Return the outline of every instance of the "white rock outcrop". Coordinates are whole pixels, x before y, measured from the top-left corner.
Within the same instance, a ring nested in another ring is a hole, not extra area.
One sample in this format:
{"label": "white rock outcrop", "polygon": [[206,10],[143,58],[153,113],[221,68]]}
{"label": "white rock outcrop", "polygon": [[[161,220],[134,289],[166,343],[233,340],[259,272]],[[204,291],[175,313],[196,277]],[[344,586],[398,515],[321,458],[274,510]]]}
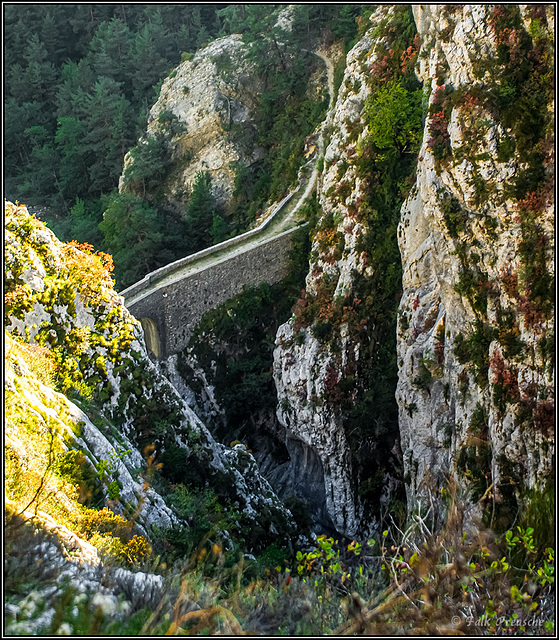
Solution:
{"label": "white rock outcrop", "polygon": [[[191,60],[184,61],[164,80],[158,100],[151,109],[148,118],[147,136],[163,135],[172,152],[173,174],[165,185],[166,198],[173,202],[183,202],[194,184],[197,172],[210,172],[212,192],[219,206],[229,206],[235,186],[235,171],[230,163],[239,162],[248,167],[263,156],[263,150],[254,144],[254,125],[251,118],[258,92],[258,83],[245,57],[247,49],[240,35],[235,34],[216,40],[197,52]],[[242,136],[226,135],[233,128],[244,131]],[[132,160],[128,153],[125,159],[125,168]],[[165,125],[165,117],[173,119]],[[122,176],[119,187],[123,188]]]}
{"label": "white rock outcrop", "polygon": [[[544,417],[552,408],[554,372],[542,356],[541,343],[553,333],[553,316],[542,314],[535,323],[527,311],[526,295],[516,288],[527,268],[521,254],[523,234],[518,201],[510,195],[510,185],[525,167],[516,156],[499,159],[498,142],[511,134],[476,97],[454,105],[447,122],[451,159],[438,166],[430,142],[434,115],[427,115],[417,171],[416,186],[403,207],[398,237],[402,258],[404,291],[400,306],[398,340],[399,378],[397,396],[400,412],[399,420],[410,507],[440,493],[449,476],[456,473],[466,500],[502,501],[508,484],[516,484],[514,494],[520,502],[524,488],[544,488],[552,467],[554,440],[552,425]],[[482,95],[491,79],[476,75],[475,64],[485,61],[498,66],[491,6],[459,5],[450,13],[441,5],[415,5],[413,10],[423,48],[419,55],[418,75],[430,92],[430,105],[444,89]],[[553,202],[546,202],[535,223],[545,243],[546,271],[553,278]],[[475,352],[470,359],[458,355],[464,337]],[[462,284],[470,273],[478,280],[470,290]],[[521,418],[522,410],[533,413],[525,423]],[[522,351],[514,354],[511,346],[515,340]],[[508,392],[504,407],[497,395]],[[487,190],[485,197],[479,198],[480,185]],[[529,8],[522,6],[524,19]]]}
{"label": "white rock outcrop", "polygon": [[[274,377],[279,399],[277,413],[278,419],[292,437],[300,440],[315,451],[322,464],[327,511],[335,528],[348,536],[369,532],[375,523],[363,521],[363,510],[355,484],[352,455],[343,424],[343,417],[337,408],[325,402],[329,386],[336,375],[336,383],[343,374],[341,369],[359,361],[359,345],[348,339],[347,328],[340,327],[341,353],[334,355],[330,343],[319,340],[309,328],[298,328],[293,318],[278,329],[274,354]],[[327,279],[331,284],[331,300],[342,299],[352,291],[355,273],[365,273],[366,265],[358,248],[359,239],[366,230],[353,216],[356,201],[362,196],[365,186],[348,160],[354,153],[359,140],[365,136],[366,125],[361,116],[365,100],[369,93],[366,82],[368,67],[374,60],[372,28],[364,36],[347,55],[345,71],[334,108],[329,114],[325,124],[330,136],[324,155],[324,168],[319,189],[319,198],[324,217],[334,215],[337,244],[324,248],[325,235],[318,232],[313,241],[310,271],[306,279],[306,292],[314,296]],[[385,9],[380,9],[370,18],[374,25],[385,15]],[[342,181],[349,192],[342,198],[337,194]],[[345,167],[340,178],[340,166]]]}

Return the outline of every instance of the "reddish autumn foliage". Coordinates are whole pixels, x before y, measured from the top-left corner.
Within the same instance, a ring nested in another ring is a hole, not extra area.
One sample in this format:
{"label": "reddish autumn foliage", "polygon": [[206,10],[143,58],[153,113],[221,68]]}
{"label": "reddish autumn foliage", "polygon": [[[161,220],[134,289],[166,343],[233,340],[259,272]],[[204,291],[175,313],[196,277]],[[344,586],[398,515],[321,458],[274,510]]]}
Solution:
{"label": "reddish autumn foliage", "polygon": [[342,399],[343,394],[338,384],[340,379],[340,374],[330,363],[327,367],[326,373],[323,379],[326,399],[329,403],[336,404]]}
{"label": "reddish autumn foliage", "polygon": [[506,11],[504,5],[495,5],[492,10],[490,15],[489,22],[491,28],[495,33],[499,31],[501,26],[503,22],[506,18]]}
{"label": "reddish autumn foliage", "polygon": [[304,316],[304,309],[308,306],[307,293],[305,289],[301,289],[301,294],[299,298],[295,304],[292,309],[292,313],[294,314],[295,318],[293,329],[295,333],[301,328],[305,328],[309,326],[310,322]]}
{"label": "reddish autumn foliage", "polygon": [[555,432],[555,409],[554,400],[550,399],[542,402],[539,402],[536,407],[536,412],[535,423],[537,428],[543,433],[545,433],[550,436]]}
{"label": "reddish autumn foliage", "polygon": [[63,246],[67,276],[70,281],[74,281],[84,300],[90,302],[101,293],[103,282],[112,285],[111,273],[113,269],[113,261],[111,256],[103,252],[93,253],[93,246],[87,243],[82,244],[72,241]]}
{"label": "reddish autumn foliage", "polygon": [[372,75],[382,81],[385,81],[393,78],[395,74],[395,50],[389,49],[384,56],[378,58],[370,67],[370,71]]}
{"label": "reddish autumn foliage", "polygon": [[400,62],[401,72],[405,74],[407,71],[413,70],[415,63],[417,59],[418,51],[415,46],[415,39],[414,41],[414,45],[409,47],[404,51],[400,57]]}
{"label": "reddish autumn foliage", "polygon": [[527,285],[525,294],[519,296],[519,301],[518,308],[519,312],[523,314],[525,325],[533,329],[541,328],[541,324],[544,317],[542,313],[531,299],[529,285]]}
{"label": "reddish autumn foliage", "polygon": [[511,266],[507,265],[500,273],[500,279],[508,296],[512,298],[518,298],[519,294],[518,289],[518,274],[513,271]]}
{"label": "reddish autumn foliage", "polygon": [[474,114],[476,110],[479,106],[479,99],[477,96],[473,96],[469,93],[466,93],[460,106],[461,113],[464,117],[469,118]]}
{"label": "reddish autumn foliage", "polygon": [[443,160],[450,152],[450,137],[448,131],[449,124],[445,110],[449,93],[445,84],[436,88],[434,97],[429,110],[430,114],[429,131],[431,137],[426,144],[433,152],[436,160]]}
{"label": "reddish autumn foliage", "polygon": [[500,353],[496,350],[490,361],[490,366],[496,399],[507,398],[509,402],[516,403],[520,400],[520,396],[516,371],[506,365]]}
{"label": "reddish autumn foliage", "polygon": [[540,213],[544,210],[545,206],[545,201],[542,193],[538,192],[532,192],[527,194],[523,199],[518,201],[517,206],[519,211],[523,212],[527,212]]}
{"label": "reddish autumn foliage", "polygon": [[446,145],[449,143],[450,139],[448,132],[449,123],[443,110],[433,114],[429,126],[429,130],[431,137],[428,142],[428,147],[433,148],[439,145]]}

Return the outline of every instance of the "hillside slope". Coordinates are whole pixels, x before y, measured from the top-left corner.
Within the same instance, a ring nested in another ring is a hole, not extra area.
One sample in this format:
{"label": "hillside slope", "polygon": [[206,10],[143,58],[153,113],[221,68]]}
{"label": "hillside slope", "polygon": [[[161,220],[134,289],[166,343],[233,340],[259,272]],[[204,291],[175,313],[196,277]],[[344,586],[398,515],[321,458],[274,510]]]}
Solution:
{"label": "hillside slope", "polygon": [[[181,486],[188,485],[196,492],[210,485],[222,502],[240,511],[238,526],[245,529],[249,546],[264,543],[263,537],[290,523],[290,516],[256,468],[250,453],[218,444],[157,367],[148,358],[140,325],[124,308],[123,299],[114,292],[107,256],[93,255],[87,247],[60,243],[42,223],[28,215],[25,207],[6,203],[6,257],[5,322],[16,355],[7,380],[12,403],[8,414],[13,452],[26,448],[27,436],[23,426],[37,423],[43,431],[53,424],[58,456],[70,450],[79,451],[90,460],[86,467],[95,469],[93,482],[99,484],[105,503],[108,499],[115,514],[128,516],[136,511],[135,522],[145,528],[154,524],[169,527],[179,522],[185,527],[184,518],[177,518],[152,488],[141,488],[149,473],[170,505]],[[38,384],[28,372],[20,373],[17,364],[18,355],[25,351],[38,359],[41,368],[51,368],[50,385]],[[18,462],[20,473],[25,473],[24,462]]]}

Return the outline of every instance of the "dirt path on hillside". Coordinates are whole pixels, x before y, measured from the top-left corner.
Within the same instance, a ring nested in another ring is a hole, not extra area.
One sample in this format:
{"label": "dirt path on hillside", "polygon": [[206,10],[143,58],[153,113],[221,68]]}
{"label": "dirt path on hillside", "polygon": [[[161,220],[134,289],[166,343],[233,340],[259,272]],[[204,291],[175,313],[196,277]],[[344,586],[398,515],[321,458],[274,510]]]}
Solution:
{"label": "dirt path on hillside", "polygon": [[329,93],[330,97],[328,111],[331,111],[333,107],[334,95],[334,68],[331,60],[323,53],[318,50],[313,52],[316,55],[322,59],[325,64],[327,70],[327,74]]}

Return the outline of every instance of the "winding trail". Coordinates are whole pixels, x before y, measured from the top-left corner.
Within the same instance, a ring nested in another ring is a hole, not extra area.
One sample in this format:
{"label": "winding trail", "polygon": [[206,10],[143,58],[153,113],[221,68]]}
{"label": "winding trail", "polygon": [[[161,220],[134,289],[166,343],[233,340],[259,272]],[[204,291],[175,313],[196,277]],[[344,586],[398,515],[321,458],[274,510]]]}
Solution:
{"label": "winding trail", "polygon": [[312,52],[316,55],[322,59],[325,64],[327,71],[327,75],[329,91],[329,97],[330,95],[328,111],[330,112],[333,108],[334,94],[334,68],[332,63],[330,59],[323,53],[322,54],[319,50]]}
{"label": "winding trail", "polygon": [[141,280],[121,292],[127,307],[131,307],[151,294],[156,289],[167,286],[182,279],[226,261],[242,253],[249,251],[282,234],[290,232],[305,222],[299,219],[298,213],[311,194],[317,182],[319,161],[324,152],[324,125],[334,104],[333,64],[322,52],[312,52],[322,59],[326,66],[330,98],[328,110],[324,120],[315,131],[318,139],[317,149],[311,159],[299,170],[299,185],[279,203],[272,205],[267,212],[266,218],[257,228],[178,260],[148,274]]}

